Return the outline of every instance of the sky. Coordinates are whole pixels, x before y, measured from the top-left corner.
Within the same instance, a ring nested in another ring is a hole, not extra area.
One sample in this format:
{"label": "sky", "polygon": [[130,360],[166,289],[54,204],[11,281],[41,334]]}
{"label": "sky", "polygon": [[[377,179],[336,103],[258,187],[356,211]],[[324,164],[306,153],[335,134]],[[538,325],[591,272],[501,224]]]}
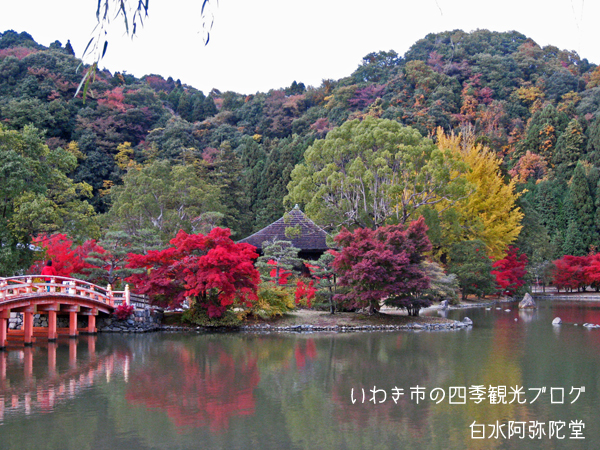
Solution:
{"label": "sky", "polygon": [[[362,57],[372,52],[393,50],[402,55],[418,40],[430,33],[459,29],[468,32],[478,29],[521,32],[542,46],[551,45],[575,52],[592,63],[600,64],[597,25],[600,18],[600,2],[596,0],[426,0],[307,0],[297,1],[275,0],[211,0],[211,10],[214,17],[209,43],[205,46],[201,15],[201,0],[151,0],[149,4],[149,15],[133,39],[126,35],[122,19],[113,20],[108,28],[108,50],[100,65],[112,72],[124,72],[140,77],[149,74],[170,76],[207,93],[214,89],[249,94],[287,87],[294,81],[318,87],[324,79],[338,79],[350,75],[361,63]],[[77,57],[81,57],[96,25],[97,0],[0,0],[0,32],[10,29],[29,32],[38,43],[46,46],[58,39],[63,45],[70,40]],[[84,61],[93,63],[93,54]]]}

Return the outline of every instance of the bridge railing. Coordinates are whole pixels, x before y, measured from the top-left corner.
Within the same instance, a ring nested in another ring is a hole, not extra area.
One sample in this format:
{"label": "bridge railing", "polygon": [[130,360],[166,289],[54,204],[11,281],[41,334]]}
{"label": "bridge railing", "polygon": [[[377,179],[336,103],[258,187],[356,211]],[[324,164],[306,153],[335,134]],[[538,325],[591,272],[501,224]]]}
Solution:
{"label": "bridge railing", "polygon": [[128,287],[124,292],[112,291],[111,287],[103,288],[87,281],[77,279],[69,277],[38,275],[27,275],[14,277],[0,278],[0,302],[23,296],[31,296],[53,294],[57,294],[82,298],[86,298],[104,303],[111,306],[115,306],[115,295],[123,294],[122,298],[128,303],[129,292]]}
{"label": "bridge railing", "polygon": [[126,291],[113,291],[114,306],[116,307],[125,304],[123,303],[133,305],[135,309],[145,309],[152,308],[147,297],[142,295],[135,294],[130,292],[129,295],[129,301],[126,300]]}
{"label": "bridge railing", "polygon": [[[49,293],[54,293],[62,295],[87,298],[101,302],[114,307],[124,304],[132,305],[137,309],[146,309],[151,308],[148,297],[131,293],[127,284],[123,291],[113,291],[110,285],[104,288],[87,281],[70,277],[38,275],[15,276],[14,277],[0,278],[0,302],[16,298],[18,296],[41,295],[46,295]],[[44,281],[47,278],[51,278],[49,282]]]}

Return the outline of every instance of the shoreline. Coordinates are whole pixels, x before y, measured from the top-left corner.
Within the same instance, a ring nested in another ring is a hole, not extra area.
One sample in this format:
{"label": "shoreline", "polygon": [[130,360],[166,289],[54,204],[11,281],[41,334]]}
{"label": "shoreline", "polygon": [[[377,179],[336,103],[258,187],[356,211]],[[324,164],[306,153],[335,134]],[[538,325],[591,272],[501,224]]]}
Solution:
{"label": "shoreline", "polygon": [[[280,316],[264,320],[258,319],[250,319],[237,326],[208,326],[188,325],[176,323],[162,324],[154,328],[136,331],[123,329],[103,330],[99,333],[120,333],[135,334],[148,332],[185,333],[252,333],[268,334],[275,333],[338,333],[363,332],[424,331],[447,331],[471,328],[473,324],[431,315],[408,316],[405,311],[387,307],[382,307],[380,312],[371,316],[357,312],[339,312],[333,315],[326,311],[319,311],[302,309],[292,311]],[[421,313],[491,307],[498,304],[511,303],[518,303],[518,299],[502,297],[476,302],[462,302],[456,305],[449,305],[444,309],[442,305],[438,304],[422,309]],[[543,299],[539,299],[540,295],[535,295],[541,302],[554,299],[558,301],[578,301],[583,302],[600,301],[600,295],[594,298],[589,298],[580,294],[566,297],[546,293]],[[177,315],[171,314],[172,319]]]}

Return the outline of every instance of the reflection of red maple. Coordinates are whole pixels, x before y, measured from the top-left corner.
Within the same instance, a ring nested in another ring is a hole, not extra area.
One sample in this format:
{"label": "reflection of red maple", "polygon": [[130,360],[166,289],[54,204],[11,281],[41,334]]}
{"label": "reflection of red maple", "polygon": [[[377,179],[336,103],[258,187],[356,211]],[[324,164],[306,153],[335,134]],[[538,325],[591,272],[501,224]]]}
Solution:
{"label": "reflection of red maple", "polygon": [[315,343],[313,339],[309,339],[304,343],[299,342],[295,344],[294,354],[297,368],[302,368],[305,366],[307,357],[310,360],[315,359],[317,355],[317,351]]}
{"label": "reflection of red maple", "polygon": [[197,360],[183,345],[174,345],[172,352],[176,360],[174,364],[158,363],[132,375],[134,382],[129,385],[126,398],[129,403],[164,410],[177,427],[201,427],[208,426],[213,431],[228,429],[230,417],[255,414],[255,402],[253,391],[260,379],[256,358],[248,354],[245,358],[233,358],[223,350],[209,351],[201,360]]}

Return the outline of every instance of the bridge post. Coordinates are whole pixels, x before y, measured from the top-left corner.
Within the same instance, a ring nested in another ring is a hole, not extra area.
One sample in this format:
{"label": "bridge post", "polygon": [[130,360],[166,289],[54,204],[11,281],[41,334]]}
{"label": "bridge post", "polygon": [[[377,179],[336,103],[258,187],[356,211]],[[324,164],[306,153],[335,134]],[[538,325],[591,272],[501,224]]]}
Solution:
{"label": "bridge post", "polygon": [[77,336],[77,312],[75,311],[70,311],[69,314],[69,337],[72,338],[76,338]]}
{"label": "bridge post", "polygon": [[34,306],[28,306],[23,312],[23,318],[24,340],[24,346],[33,346],[33,315],[35,308]]}
{"label": "bridge post", "polygon": [[57,310],[53,309],[52,309],[48,311],[48,340],[51,341],[55,341],[57,338]]}
{"label": "bridge post", "polygon": [[129,286],[127,283],[125,286],[124,300],[126,305],[129,306],[130,304],[130,291]]}
{"label": "bridge post", "polygon": [[95,334],[97,330],[96,329],[96,314],[98,313],[97,308],[93,308],[91,312],[88,316],[88,327],[87,332],[90,334]]}
{"label": "bridge post", "polygon": [[0,350],[4,349],[7,344],[7,338],[8,320],[10,315],[10,311],[5,309],[6,310],[0,310]]}

